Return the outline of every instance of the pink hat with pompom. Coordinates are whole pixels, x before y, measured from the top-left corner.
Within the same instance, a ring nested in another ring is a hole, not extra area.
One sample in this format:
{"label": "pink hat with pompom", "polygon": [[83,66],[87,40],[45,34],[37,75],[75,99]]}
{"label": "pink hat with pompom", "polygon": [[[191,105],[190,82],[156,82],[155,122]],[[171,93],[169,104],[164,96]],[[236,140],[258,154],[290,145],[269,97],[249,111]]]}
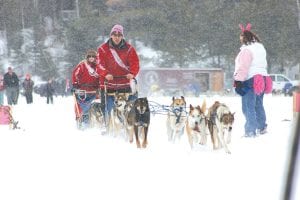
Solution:
{"label": "pink hat with pompom", "polygon": [[123,26],[118,24],[116,24],[116,26],[115,24],[111,30],[110,35],[112,35],[114,33],[119,33],[123,35],[124,37],[123,30]]}

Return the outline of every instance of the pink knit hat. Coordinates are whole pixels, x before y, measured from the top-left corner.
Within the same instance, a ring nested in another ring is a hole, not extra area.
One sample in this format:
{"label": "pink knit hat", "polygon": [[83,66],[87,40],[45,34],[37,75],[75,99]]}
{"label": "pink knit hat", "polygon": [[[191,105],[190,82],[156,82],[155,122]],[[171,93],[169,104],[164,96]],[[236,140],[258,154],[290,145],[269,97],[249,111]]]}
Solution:
{"label": "pink knit hat", "polygon": [[124,37],[123,30],[123,26],[118,24],[116,24],[116,26],[115,24],[111,30],[110,34],[111,36],[113,32],[122,34]]}

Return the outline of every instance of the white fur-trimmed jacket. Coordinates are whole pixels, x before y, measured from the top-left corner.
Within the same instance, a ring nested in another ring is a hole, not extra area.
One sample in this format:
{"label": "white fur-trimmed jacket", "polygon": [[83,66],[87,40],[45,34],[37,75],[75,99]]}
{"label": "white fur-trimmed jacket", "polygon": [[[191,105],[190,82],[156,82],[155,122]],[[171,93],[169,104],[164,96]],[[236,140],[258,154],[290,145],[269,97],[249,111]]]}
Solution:
{"label": "white fur-trimmed jacket", "polygon": [[240,49],[240,51],[235,60],[235,65],[234,80],[239,81],[244,81],[249,79],[258,74],[262,75],[263,76],[268,76],[267,69],[266,50],[262,44],[258,42],[254,42],[249,45],[243,45]]}

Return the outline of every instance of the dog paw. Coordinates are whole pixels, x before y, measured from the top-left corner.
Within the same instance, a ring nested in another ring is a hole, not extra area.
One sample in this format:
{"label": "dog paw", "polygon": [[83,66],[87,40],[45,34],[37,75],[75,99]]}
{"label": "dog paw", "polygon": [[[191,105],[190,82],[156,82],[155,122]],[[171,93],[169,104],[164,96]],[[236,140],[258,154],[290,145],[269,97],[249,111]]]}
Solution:
{"label": "dog paw", "polygon": [[148,143],[147,142],[143,142],[142,147],[145,148],[146,148]]}

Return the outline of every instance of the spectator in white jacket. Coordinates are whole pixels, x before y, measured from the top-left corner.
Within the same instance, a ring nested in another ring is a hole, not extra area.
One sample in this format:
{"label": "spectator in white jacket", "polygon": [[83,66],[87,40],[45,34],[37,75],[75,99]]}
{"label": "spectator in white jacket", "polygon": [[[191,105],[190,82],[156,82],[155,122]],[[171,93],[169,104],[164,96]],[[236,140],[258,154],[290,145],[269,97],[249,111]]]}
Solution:
{"label": "spectator in white jacket", "polygon": [[264,107],[263,102],[264,93],[270,93],[272,90],[272,81],[267,72],[267,66],[266,51],[263,45],[260,41],[256,34],[251,31],[251,26],[249,23],[245,28],[241,25],[240,41],[242,45],[238,54],[235,60],[235,64],[234,81],[235,89],[238,94],[242,96],[242,110],[246,120],[244,127],[245,131],[245,137],[254,137],[259,134],[264,134],[267,132],[266,115]]}

